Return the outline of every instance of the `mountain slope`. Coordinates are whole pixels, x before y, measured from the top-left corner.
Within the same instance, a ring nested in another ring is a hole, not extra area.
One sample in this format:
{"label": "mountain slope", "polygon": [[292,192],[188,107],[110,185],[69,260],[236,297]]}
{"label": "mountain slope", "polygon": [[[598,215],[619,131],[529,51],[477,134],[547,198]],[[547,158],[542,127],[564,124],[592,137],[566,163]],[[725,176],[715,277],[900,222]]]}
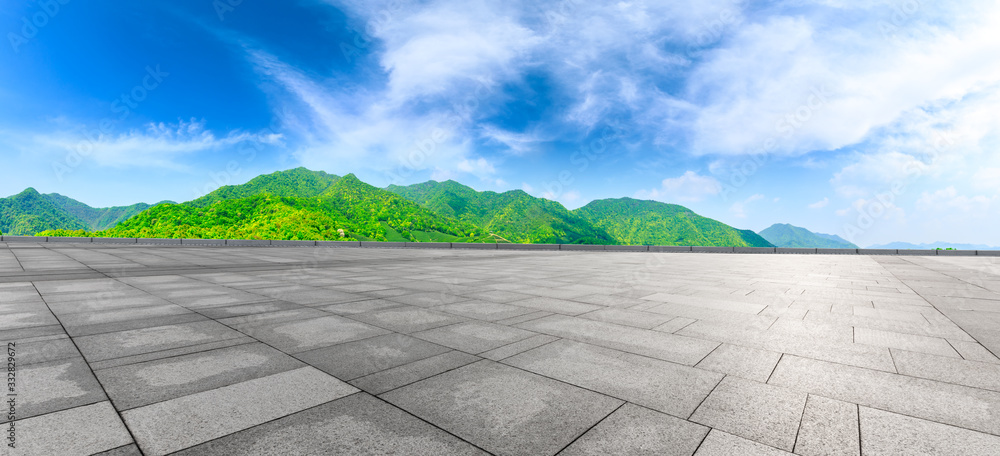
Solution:
{"label": "mountain slope", "polygon": [[597,227],[607,230],[615,239],[624,244],[635,245],[681,245],[706,246],[772,247],[772,245],[749,230],[739,230],[710,218],[703,217],[682,206],[652,201],[622,198],[596,200],[574,211]]}
{"label": "mountain slope", "polygon": [[[149,209],[111,229],[95,232],[61,230],[40,233],[49,236],[96,236],[119,237],[248,239],[327,240],[349,239],[387,241],[475,241],[481,233],[475,226],[436,214],[395,194],[364,183],[351,174],[334,180],[324,173],[302,173],[300,169],[264,176],[269,179],[256,179],[246,184],[228,187],[201,200],[198,204],[164,204]],[[275,190],[287,194],[309,194],[309,197],[280,196],[268,193]],[[248,197],[224,198],[225,195],[253,195]],[[306,177],[305,184],[296,179]],[[325,186],[324,179],[333,182]]]}
{"label": "mountain slope", "polygon": [[[139,213],[155,205],[140,203],[129,206],[120,206],[105,208],[95,208],[73,199],[56,193],[42,195],[53,204],[84,222],[91,230],[103,230],[111,228]],[[169,203],[168,200],[157,204]]]}
{"label": "mountain slope", "polygon": [[293,169],[257,176],[245,184],[226,186],[220,188],[204,196],[183,204],[196,207],[207,207],[219,201],[231,199],[238,199],[265,194],[282,197],[308,198],[318,196],[341,178],[321,171],[312,171],[301,167]]}
{"label": "mountain slope", "polygon": [[824,234],[820,233],[814,233],[804,228],[798,227],[788,224],[775,224],[759,232],[760,236],[779,247],[804,248],[842,248],[855,249],[859,247],[835,235]]}
{"label": "mountain slope", "polygon": [[8,235],[33,235],[39,231],[55,229],[66,229],[75,230],[88,228],[88,224],[82,220],[58,206],[32,188],[29,188],[18,194],[7,198],[0,198],[0,231]]}
{"label": "mountain slope", "polygon": [[564,243],[613,244],[617,243],[606,231],[595,226],[557,202],[534,197],[521,190],[516,190],[500,193],[489,191],[481,192],[450,180],[445,182],[430,181],[405,187],[391,186],[386,189],[435,212],[470,223],[515,243]]}

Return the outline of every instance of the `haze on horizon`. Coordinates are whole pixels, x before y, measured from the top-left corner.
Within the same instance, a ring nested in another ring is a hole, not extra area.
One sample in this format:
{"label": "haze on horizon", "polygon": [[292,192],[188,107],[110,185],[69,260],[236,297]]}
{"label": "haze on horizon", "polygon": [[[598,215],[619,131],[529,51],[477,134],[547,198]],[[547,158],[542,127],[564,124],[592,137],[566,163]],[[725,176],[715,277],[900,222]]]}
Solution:
{"label": "haze on horizon", "polygon": [[293,4],[208,0],[127,4],[16,0],[0,9],[0,197],[32,187],[43,193],[56,192],[95,206],[192,200],[221,184],[242,184],[257,175],[301,166],[340,175],[351,173],[376,186],[453,179],[482,191],[521,189],[577,209],[591,200],[626,196],[680,204],[732,226],[758,231],[778,222],[842,236],[862,246],[889,242],[999,244],[1000,206],[1000,54],[1000,5],[994,2],[860,1],[776,1],[765,5],[740,0],[593,2],[570,0],[535,2],[356,0],[300,1]]}

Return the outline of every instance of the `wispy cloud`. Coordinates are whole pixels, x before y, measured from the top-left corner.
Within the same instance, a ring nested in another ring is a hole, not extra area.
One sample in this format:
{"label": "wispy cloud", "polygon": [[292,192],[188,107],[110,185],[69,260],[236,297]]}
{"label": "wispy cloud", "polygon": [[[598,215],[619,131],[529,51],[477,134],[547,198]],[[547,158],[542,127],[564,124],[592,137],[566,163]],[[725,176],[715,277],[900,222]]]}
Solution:
{"label": "wispy cloud", "polygon": [[722,184],[712,176],[704,176],[689,170],[679,177],[667,178],[661,182],[661,187],[648,190],[642,190],[636,193],[636,198],[670,201],[674,200],[684,202],[695,202],[700,201],[707,197],[717,195],[722,191]]}
{"label": "wispy cloud", "polygon": [[82,129],[74,129],[40,133],[19,133],[5,132],[5,136],[15,138],[14,142],[33,153],[47,156],[56,163],[72,167],[85,162],[92,163],[98,166],[118,168],[155,168],[182,171],[191,169],[188,160],[201,154],[236,148],[241,143],[251,141],[261,144],[279,145],[283,140],[282,135],[274,133],[256,133],[234,130],[220,136],[206,129],[203,121],[192,119],[173,124],[161,123],[149,123],[142,129],[134,129],[118,134],[103,134]]}

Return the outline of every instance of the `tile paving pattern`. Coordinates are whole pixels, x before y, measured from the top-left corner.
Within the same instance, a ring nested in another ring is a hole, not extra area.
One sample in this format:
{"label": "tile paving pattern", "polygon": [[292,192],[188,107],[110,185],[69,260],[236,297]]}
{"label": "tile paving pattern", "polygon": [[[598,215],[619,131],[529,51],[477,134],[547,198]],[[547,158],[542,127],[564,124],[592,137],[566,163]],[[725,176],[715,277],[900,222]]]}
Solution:
{"label": "tile paving pattern", "polygon": [[254,454],[749,455],[999,454],[1000,442],[1000,257],[775,255],[358,248],[264,248],[20,243],[0,244],[0,341],[17,343],[16,449],[4,446],[4,455]]}

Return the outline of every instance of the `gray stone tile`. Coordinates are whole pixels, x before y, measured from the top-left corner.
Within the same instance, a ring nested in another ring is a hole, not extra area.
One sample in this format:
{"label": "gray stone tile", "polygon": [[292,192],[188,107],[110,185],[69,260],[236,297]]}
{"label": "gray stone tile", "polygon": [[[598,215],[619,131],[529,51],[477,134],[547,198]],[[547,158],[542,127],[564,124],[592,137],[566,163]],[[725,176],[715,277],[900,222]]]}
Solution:
{"label": "gray stone tile", "polygon": [[696,296],[690,296],[666,293],[657,293],[649,296],[641,297],[645,300],[678,304],[708,309],[722,310],[727,311],[755,315],[761,312],[766,306],[762,304],[756,304],[734,301],[730,301],[718,299],[713,299]]}
{"label": "gray stone tile", "polygon": [[806,402],[806,394],[798,391],[742,379],[735,377],[726,377],[705,400],[691,416],[692,421],[764,444],[789,451],[793,449],[799,424]]}
{"label": "gray stone tile", "polygon": [[537,297],[511,302],[509,304],[532,309],[560,314],[567,315],[576,315],[600,309],[603,307],[595,305],[582,303],[549,297]]}
{"label": "gray stone tile", "polygon": [[550,312],[538,311],[534,311],[518,316],[495,321],[495,322],[499,324],[510,325],[516,325],[528,321],[539,319],[554,314]]}
{"label": "gray stone tile", "polygon": [[219,349],[96,371],[97,376],[118,411],[122,411],[150,404],[303,367],[303,363],[274,349],[258,343]]}
{"label": "gray stone tile", "polygon": [[990,390],[1000,392],[1000,365],[939,356],[902,350],[893,349],[892,353],[897,369],[900,374]]}
{"label": "gray stone tile", "polygon": [[337,399],[355,393],[357,389],[311,367],[302,368],[170,400],[123,412],[122,416],[144,453],[148,455],[163,455],[211,440]]}
{"label": "gray stone tile", "polygon": [[949,342],[963,358],[967,360],[1000,364],[1000,359],[980,344],[976,342],[961,341],[949,340]]}
{"label": "gray stone tile", "polygon": [[858,405],[814,395],[809,395],[803,415],[794,449],[794,453],[805,456],[860,456],[858,410]]}
{"label": "gray stone tile", "polygon": [[502,290],[488,290],[477,292],[464,294],[463,296],[468,299],[473,300],[484,301],[498,303],[505,303],[531,298],[531,295]]}
{"label": "gray stone tile", "polygon": [[91,368],[96,371],[106,369],[162,359],[218,349],[259,342],[247,336],[241,336],[236,338],[216,341],[200,344],[168,349],[99,361],[89,362]]}
{"label": "gray stone tile", "polygon": [[674,317],[665,315],[634,310],[618,308],[606,308],[579,315],[578,317],[597,321],[601,321],[646,329],[652,329],[665,323],[673,319]]}
{"label": "gray stone tile", "polygon": [[214,321],[199,322],[146,328],[76,338],[76,343],[86,359],[91,362],[201,344],[243,337],[241,333]]}
{"label": "gray stone tile", "polygon": [[627,308],[641,304],[646,304],[650,302],[638,298],[634,298],[610,294],[592,294],[573,298],[574,301],[604,306],[612,307]]}
{"label": "gray stone tile", "polygon": [[481,357],[495,361],[499,361],[518,354],[558,340],[559,338],[547,335],[536,335],[526,339],[516,342],[485,352],[477,354]]}
{"label": "gray stone tile", "polygon": [[451,370],[480,360],[480,357],[457,351],[452,351],[420,360],[352,380],[351,384],[369,393],[377,395]]}
{"label": "gray stone tile", "polygon": [[508,455],[531,455],[554,454],[620,406],[623,402],[504,365],[484,360],[381,395],[385,400],[456,435],[461,438],[495,454]]}
{"label": "gray stone tile", "polygon": [[683,317],[675,317],[660,325],[652,328],[654,330],[669,333],[675,333],[680,330],[699,320]]}
{"label": "gray stone tile", "polygon": [[294,454],[326,454],[335,455],[358,454],[386,454],[438,456],[455,455],[477,455],[486,453],[384,402],[364,393],[358,393],[319,406],[176,453],[179,456],[234,454],[258,455],[263,454],[289,455]]}
{"label": "gray stone tile", "polygon": [[945,339],[915,335],[876,330],[865,328],[855,328],[855,343],[920,352],[952,357],[961,359],[961,357]]}
{"label": "gray stone tile", "polygon": [[465,321],[467,319],[444,313],[413,306],[409,306],[352,315],[351,318],[396,332],[407,334]]}
{"label": "gray stone tile", "polygon": [[456,303],[469,300],[464,297],[442,292],[421,292],[419,293],[406,294],[388,298],[389,299],[403,304],[427,308]]}
{"label": "gray stone tile", "polygon": [[16,342],[16,366],[25,367],[30,365],[71,358],[81,357],[81,355],[67,335],[56,335],[54,336],[44,336],[37,339],[27,340]]}
{"label": "gray stone tile", "polygon": [[781,353],[758,349],[726,344],[722,344],[699,363],[695,367],[738,377],[759,382],[765,383],[781,357]]}
{"label": "gray stone tile", "polygon": [[103,452],[97,453],[93,456],[143,456],[141,451],[136,444],[133,443],[128,445],[109,450]]}
{"label": "gray stone tile", "polygon": [[289,321],[266,325],[243,328],[238,328],[244,333],[287,353],[292,354],[327,346],[354,341],[390,333],[390,331],[346,318],[333,315],[323,317]]}
{"label": "gray stone tile", "polygon": [[694,365],[700,361],[720,344],[704,340],[601,322],[560,315],[553,315],[544,318],[523,323],[517,326],[532,331],[652,357],[687,365]]}
{"label": "gray stone tile", "polygon": [[254,303],[223,307],[218,307],[201,310],[200,313],[210,318],[218,319],[276,312],[301,309],[302,305],[281,301]]}
{"label": "gray stone tile", "polygon": [[694,453],[709,431],[706,427],[628,403],[627,403],[620,408],[561,452],[560,456],[602,456],[616,454],[660,456],[688,456]]}
{"label": "gray stone tile", "polygon": [[0,314],[0,331],[7,331],[15,329],[41,326],[56,325],[60,323],[53,314],[46,309],[41,308],[36,310],[15,312]]}
{"label": "gray stone tile", "polygon": [[970,430],[866,407],[860,407],[861,437],[861,444],[865,454],[894,455],[939,455],[943,456],[958,455],[995,455],[1000,447],[1000,437]]}
{"label": "gray stone tile", "polygon": [[793,453],[788,452],[743,438],[716,429],[712,429],[695,454],[695,456],[732,456],[736,455],[745,456],[791,456]]}
{"label": "gray stone tile", "polygon": [[409,336],[394,333],[300,353],[295,357],[327,373],[346,381],[403,365],[450,351],[450,349]]}
{"label": "gray stone tile", "polygon": [[769,384],[787,387],[843,401],[989,433],[1000,434],[1000,393],[895,374],[785,355],[770,378]]}
{"label": "gray stone tile", "polygon": [[735,326],[703,321],[698,321],[677,332],[677,334],[767,350],[873,369],[896,372],[889,351],[885,348],[849,343],[842,343],[805,337],[801,335],[742,328]]}
{"label": "gray stone tile", "polygon": [[124,446],[132,443],[132,439],[110,402],[103,401],[92,404],[26,419],[20,419],[16,424],[16,448],[7,455],[37,455],[86,456]]}
{"label": "gray stone tile", "polygon": [[370,299],[365,300],[319,307],[318,309],[338,315],[350,315],[370,312],[374,311],[401,307],[405,307],[404,304],[394,301],[383,299]]}
{"label": "gray stone tile", "polygon": [[623,352],[567,340],[560,340],[506,359],[504,363],[637,404],[682,418],[687,418],[722,379],[724,375]]}
{"label": "gray stone tile", "polygon": [[[96,403],[107,400],[105,393],[81,357],[71,358],[26,366],[16,371],[16,416],[19,420],[57,411]],[[0,423],[8,422],[8,416],[5,412],[0,418]]]}
{"label": "gray stone tile", "polygon": [[469,301],[460,303],[440,306],[434,309],[468,318],[486,321],[497,321],[516,317],[537,312],[533,309],[486,301]]}
{"label": "gray stone tile", "polygon": [[519,341],[536,335],[535,333],[521,329],[487,322],[470,321],[414,333],[411,335],[421,339],[458,350],[473,354],[477,354]]}

